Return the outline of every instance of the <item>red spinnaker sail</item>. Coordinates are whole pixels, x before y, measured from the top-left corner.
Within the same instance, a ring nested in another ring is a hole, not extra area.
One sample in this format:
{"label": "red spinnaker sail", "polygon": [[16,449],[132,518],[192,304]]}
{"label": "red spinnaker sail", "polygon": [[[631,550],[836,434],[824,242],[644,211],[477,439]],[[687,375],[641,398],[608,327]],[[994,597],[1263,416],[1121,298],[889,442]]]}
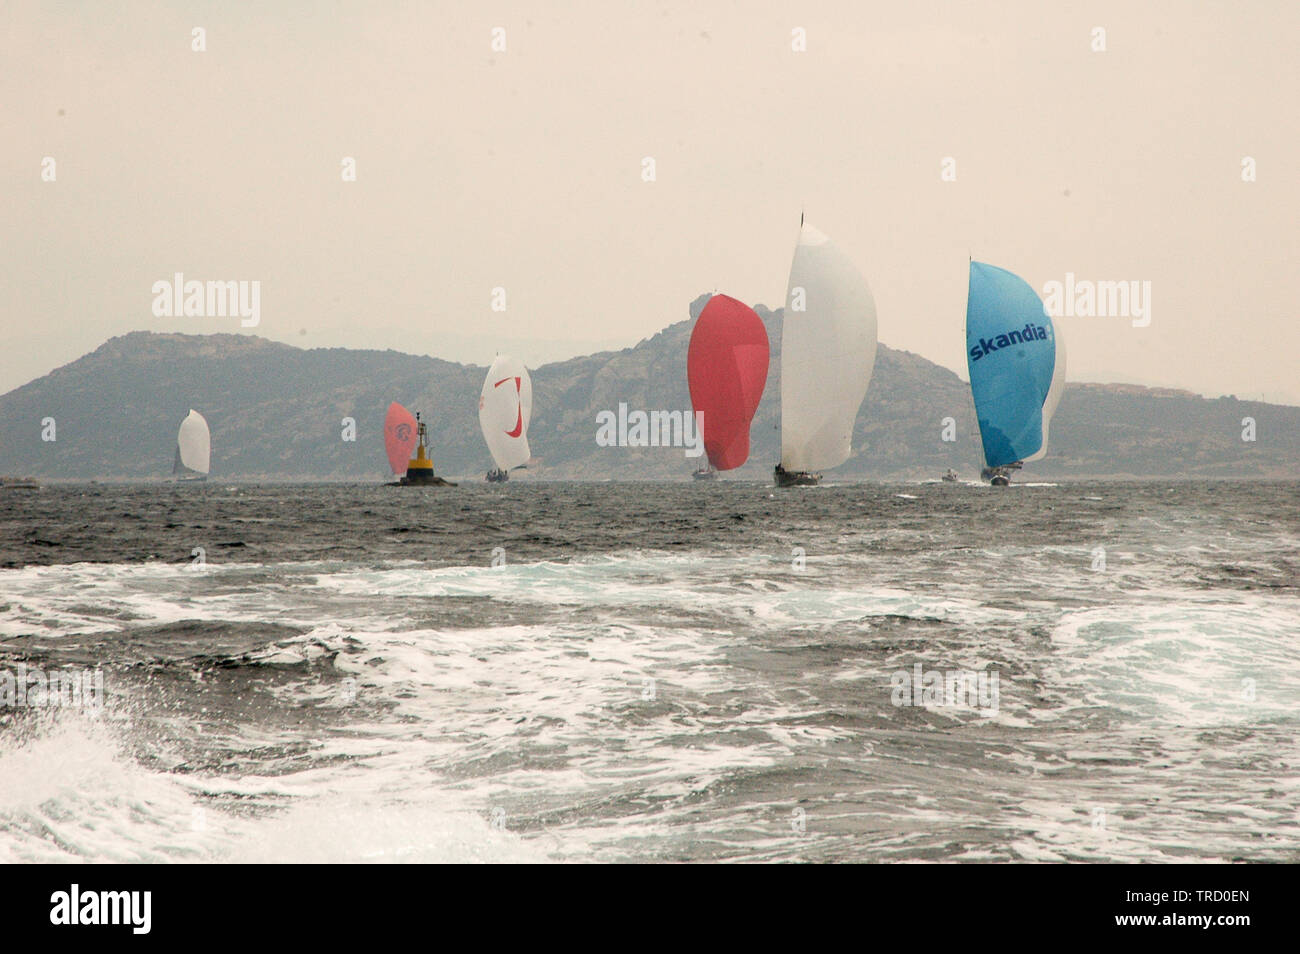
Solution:
{"label": "red spinnaker sail", "polygon": [[386,451],[393,474],[405,474],[417,441],[417,423],[414,415],[399,403],[393,402],[387,410],[384,429]]}
{"label": "red spinnaker sail", "polygon": [[749,455],[750,424],[765,387],[769,365],[769,341],[762,321],[753,310],[741,302],[724,295],[714,295],[705,306],[694,327],[687,356],[688,381],[694,411],[703,412],[704,446],[711,464],[718,470],[731,470],[745,463]]}

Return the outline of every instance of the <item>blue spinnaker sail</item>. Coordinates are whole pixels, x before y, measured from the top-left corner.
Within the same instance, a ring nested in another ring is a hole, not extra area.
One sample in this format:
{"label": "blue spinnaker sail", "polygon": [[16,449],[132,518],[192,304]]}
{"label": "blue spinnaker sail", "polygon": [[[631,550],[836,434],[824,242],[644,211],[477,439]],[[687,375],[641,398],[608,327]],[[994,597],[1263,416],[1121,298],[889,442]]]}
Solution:
{"label": "blue spinnaker sail", "polygon": [[1049,395],[1056,363],[1055,331],[1038,294],[1020,277],[999,267],[971,261],[970,268],[966,328],[968,366],[973,397],[981,433],[985,462],[988,467],[1004,466],[1033,456],[1044,446],[1044,404]]}

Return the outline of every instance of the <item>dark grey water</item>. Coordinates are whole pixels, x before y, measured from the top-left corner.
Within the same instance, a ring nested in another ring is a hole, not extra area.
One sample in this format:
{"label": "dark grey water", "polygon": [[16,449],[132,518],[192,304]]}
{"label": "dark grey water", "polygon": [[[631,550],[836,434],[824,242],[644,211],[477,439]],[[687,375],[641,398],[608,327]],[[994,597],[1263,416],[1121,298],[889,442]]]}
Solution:
{"label": "dark grey water", "polygon": [[[1300,860],[1300,484],[1075,484],[1056,486],[853,485],[788,491],[723,481],[713,484],[526,484],[414,490],[364,486],[62,486],[0,496],[0,673],[102,671],[106,705],[0,705],[0,860],[901,860],[905,859]],[[900,675],[917,676],[972,691],[903,698]]]}

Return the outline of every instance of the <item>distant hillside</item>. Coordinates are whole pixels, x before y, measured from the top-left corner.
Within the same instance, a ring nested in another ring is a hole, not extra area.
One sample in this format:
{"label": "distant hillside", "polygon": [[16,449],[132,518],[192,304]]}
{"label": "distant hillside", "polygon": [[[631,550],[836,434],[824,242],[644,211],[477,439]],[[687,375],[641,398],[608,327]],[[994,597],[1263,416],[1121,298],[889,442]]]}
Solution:
{"label": "distant hillside", "polygon": [[[177,425],[191,407],[203,412],[213,429],[213,479],[378,479],[386,472],[381,433],[383,413],[392,399],[424,412],[433,433],[433,455],[439,472],[478,478],[491,463],[477,425],[477,399],[486,369],[390,351],[302,349],[247,335],[191,335],[138,332],[112,339],[91,353],[0,398],[0,474],[77,479],[155,479],[170,474]],[[1052,425],[1050,457],[1027,468],[1034,477],[1109,476],[1294,477],[1300,462],[1300,408],[1224,399],[1209,400],[1184,392],[1125,385],[1069,385]],[[689,409],[684,359],[693,321],[708,298],[703,295],[690,305],[691,320],[680,321],[633,347],[542,366],[533,372],[535,407],[530,436],[536,464],[521,479],[685,479],[694,467],[679,449],[600,448],[595,442],[596,414],[625,402],[634,410]],[[969,388],[958,376],[918,356],[883,346],[855,430],[854,457],[833,474],[844,477],[912,478],[937,476],[949,467],[975,478],[980,462],[979,440]],[[736,475],[766,481],[778,456],[781,312],[759,307],[774,351],[768,385],[753,424],[751,460]],[[357,420],[357,442],[341,441],[341,419]],[[41,420],[56,419],[57,441],[41,441]],[[1258,440],[1241,441],[1243,417],[1255,418]],[[956,442],[941,441],[942,420],[956,420]]]}

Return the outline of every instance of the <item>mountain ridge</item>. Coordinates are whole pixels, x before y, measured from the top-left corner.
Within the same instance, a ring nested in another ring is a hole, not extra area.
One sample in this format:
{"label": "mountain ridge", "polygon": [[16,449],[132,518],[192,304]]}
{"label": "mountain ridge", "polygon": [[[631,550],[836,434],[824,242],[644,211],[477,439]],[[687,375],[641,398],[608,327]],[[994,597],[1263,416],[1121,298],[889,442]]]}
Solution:
{"label": "mountain ridge", "polygon": [[[438,473],[474,479],[491,465],[477,422],[477,397],[487,368],[391,350],[300,347],[247,334],[136,331],[110,338],[93,351],[0,397],[0,473],[55,479],[157,480],[169,475],[178,424],[191,407],[207,416],[213,433],[213,480],[375,480],[387,474],[382,442],[382,414],[393,399],[425,414]],[[1053,422],[1048,458],[1026,466],[1024,480],[1087,477],[1293,477],[1300,457],[1300,408],[1137,385],[1069,383]],[[690,330],[709,295],[690,302],[687,317],[626,348],[547,363],[533,370],[534,414],[529,433],[535,461],[519,479],[687,479],[698,462],[678,448],[609,448],[596,445],[596,414],[625,402],[630,409],[687,411],[691,407],[685,369]],[[855,424],[853,457],[826,478],[925,479],[952,468],[973,479],[981,463],[978,431],[968,385],[956,374],[920,356],[880,345],[871,384]],[[751,428],[751,460],[733,473],[740,478],[768,480],[779,453],[780,333],[783,311],[754,305],[768,332],[773,352],[768,383]],[[1256,441],[1242,441],[1243,418],[1255,419]],[[356,420],[356,441],[343,441],[343,418]],[[55,441],[42,441],[43,419],[55,418]],[[947,417],[957,440],[941,440]]]}

